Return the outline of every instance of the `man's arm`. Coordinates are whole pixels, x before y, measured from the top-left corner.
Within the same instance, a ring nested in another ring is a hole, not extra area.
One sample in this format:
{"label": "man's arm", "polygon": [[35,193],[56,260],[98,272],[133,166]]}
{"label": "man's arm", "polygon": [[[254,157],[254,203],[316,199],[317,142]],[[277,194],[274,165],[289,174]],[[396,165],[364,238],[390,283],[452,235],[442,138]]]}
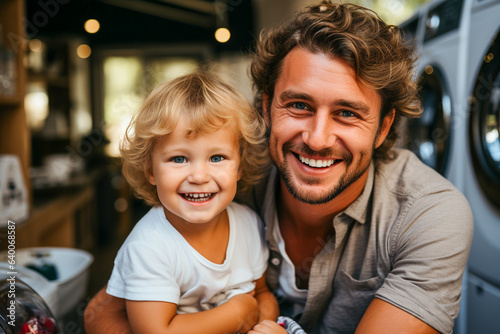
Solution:
{"label": "man's arm", "polygon": [[434,334],[439,332],[417,318],[410,314],[389,303],[377,298],[374,298],[361,320],[356,330],[355,334],[375,334],[379,333],[388,334],[410,333],[417,334]]}
{"label": "man's arm", "polygon": [[128,322],[126,311],[125,300],[106,294],[106,287],[105,287],[99,291],[89,303],[85,309],[84,316],[85,329],[87,334],[131,334],[132,332]]}
{"label": "man's arm", "polygon": [[259,323],[265,320],[270,320],[275,321],[279,315],[279,307],[276,300],[274,296],[269,290],[266,283],[265,276],[264,274],[261,278],[256,281],[255,293],[255,297],[257,301],[259,310]]}
{"label": "man's arm", "polygon": [[[231,332],[245,332],[252,328],[257,322],[259,314],[257,308],[257,302],[255,298],[248,294],[234,296],[227,302],[216,308],[206,311],[191,314],[175,315],[176,308],[175,304],[160,302],[127,302],[123,299],[108,295],[103,287],[88,304],[84,314],[85,328],[87,334],[133,334],[129,319],[138,333],[148,333],[147,323],[141,323],[145,318],[151,326],[152,333],[159,333],[161,327],[164,331],[168,324],[171,332],[190,333],[196,333],[197,328],[201,328],[201,333],[210,333],[207,328],[214,327],[214,333]],[[155,323],[151,319],[159,320]],[[127,317],[127,308],[129,313]]]}
{"label": "man's arm", "polygon": [[152,301],[126,301],[127,314],[134,333],[147,334],[187,333],[194,334],[209,334],[232,333],[241,332],[245,333],[251,329],[257,322],[259,316],[257,306],[257,302],[255,298],[249,294],[241,294],[233,297],[223,304],[214,308],[205,311],[187,314],[180,314],[176,315],[177,305],[172,303]]}
{"label": "man's arm", "polygon": [[416,201],[408,211],[397,236],[394,240],[394,251],[391,272],[385,277],[383,285],[377,290],[375,297],[365,312],[357,328],[357,333],[423,333],[452,332],[454,321],[458,314],[463,276],[471,244],[473,229],[473,218],[466,199],[456,190],[448,189],[430,193]]}

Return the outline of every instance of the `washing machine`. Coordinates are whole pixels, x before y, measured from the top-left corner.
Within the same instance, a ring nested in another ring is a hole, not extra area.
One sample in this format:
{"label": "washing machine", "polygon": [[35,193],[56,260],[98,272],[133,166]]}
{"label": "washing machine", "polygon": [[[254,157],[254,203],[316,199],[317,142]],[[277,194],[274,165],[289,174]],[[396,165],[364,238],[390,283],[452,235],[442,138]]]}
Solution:
{"label": "washing machine", "polygon": [[[420,56],[417,62],[415,77],[419,81],[423,110],[421,118],[410,119],[405,123],[403,145],[417,154],[422,161],[436,170],[447,178],[461,190],[463,189],[463,162],[464,156],[462,139],[463,133],[464,119],[467,109],[463,104],[465,74],[463,69],[466,61],[467,39],[467,14],[470,4],[470,0],[435,0],[421,7],[417,15],[420,22],[415,32],[415,36]],[[411,27],[413,23],[404,26]]]}
{"label": "washing machine", "polygon": [[500,127],[500,0],[474,0],[471,10],[469,45],[467,68],[467,89],[469,100],[469,107],[465,166],[465,194],[472,208],[475,224],[473,242],[469,259],[468,302],[468,311],[467,323],[468,333],[498,333],[500,329],[500,141],[499,137]]}
{"label": "washing machine", "polygon": [[[434,0],[420,7],[414,16],[401,25],[402,29],[415,38],[419,57],[414,75],[420,86],[420,95],[424,112],[420,118],[406,120],[403,124],[403,136],[399,145],[410,149],[425,163],[437,171],[453,183],[460,191],[464,192],[464,167],[467,125],[468,103],[466,91],[466,80],[467,54],[469,38],[470,12],[473,0]],[[468,272],[466,269],[463,279],[461,303],[459,316],[455,321],[454,334],[466,334],[467,322],[467,292]]]}

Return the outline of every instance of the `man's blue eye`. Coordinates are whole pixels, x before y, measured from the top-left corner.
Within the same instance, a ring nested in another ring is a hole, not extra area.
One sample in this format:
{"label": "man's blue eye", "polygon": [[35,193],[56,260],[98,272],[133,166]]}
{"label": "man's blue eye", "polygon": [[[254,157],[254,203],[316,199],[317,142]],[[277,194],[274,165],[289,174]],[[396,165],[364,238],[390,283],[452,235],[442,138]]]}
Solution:
{"label": "man's blue eye", "polygon": [[225,158],[220,155],[215,155],[210,158],[211,162],[222,162],[220,161],[225,160],[223,159]]}
{"label": "man's blue eye", "polygon": [[340,112],[341,116],[346,117],[352,117],[356,115],[352,112],[347,110],[344,110]]}
{"label": "man's blue eye", "polygon": [[185,162],[186,158],[185,160],[185,157],[179,156],[175,156],[177,157],[173,157],[172,160],[175,163],[181,163]]}
{"label": "man's blue eye", "polygon": [[297,103],[293,103],[293,107],[297,108],[298,109],[307,109],[307,105],[305,103],[299,102],[295,102]]}

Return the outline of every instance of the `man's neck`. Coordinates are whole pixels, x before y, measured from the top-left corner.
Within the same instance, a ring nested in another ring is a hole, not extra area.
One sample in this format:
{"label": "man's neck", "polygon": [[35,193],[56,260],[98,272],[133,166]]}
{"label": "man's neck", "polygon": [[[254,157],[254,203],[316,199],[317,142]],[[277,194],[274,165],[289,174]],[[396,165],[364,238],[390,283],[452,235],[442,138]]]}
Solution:
{"label": "man's neck", "polygon": [[309,279],[312,261],[321,251],[328,241],[334,235],[333,218],[339,213],[349,206],[361,194],[367,179],[368,173],[366,173],[355,182],[360,182],[354,187],[348,188],[333,200],[327,203],[314,205],[305,203],[293,197],[281,180],[276,194],[278,199],[277,204],[278,219],[280,231],[282,236],[285,241],[285,249],[288,256],[294,265],[296,278],[295,282],[297,287],[301,289],[307,289],[309,284]]}
{"label": "man's neck", "polygon": [[278,197],[278,218],[281,226],[281,221],[285,221],[294,225],[295,229],[300,233],[307,234],[313,233],[317,236],[318,234],[327,232],[331,229],[333,219],[336,215],[344,210],[357,199],[362,192],[368,176],[368,169],[358,180],[346,189],[334,199],[326,203],[320,204],[308,204],[301,201],[294,197],[288,190],[284,183],[280,179]]}

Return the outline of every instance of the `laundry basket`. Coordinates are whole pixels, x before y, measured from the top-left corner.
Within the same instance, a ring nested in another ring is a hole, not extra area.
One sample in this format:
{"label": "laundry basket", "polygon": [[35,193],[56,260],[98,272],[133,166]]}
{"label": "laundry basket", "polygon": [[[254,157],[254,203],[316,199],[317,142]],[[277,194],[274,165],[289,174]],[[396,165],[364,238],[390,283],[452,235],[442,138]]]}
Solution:
{"label": "laundry basket", "polygon": [[[20,266],[32,268],[46,264],[55,266],[56,278],[51,280],[57,287],[58,305],[58,309],[53,311],[57,317],[61,317],[77,306],[80,301],[85,297],[88,288],[89,272],[89,268],[93,261],[93,255],[84,250],[69,248],[47,247],[40,247],[36,248],[29,248],[17,249],[15,258],[16,266]],[[6,258],[7,254],[3,253],[0,257],[1,262],[6,262],[1,258]]]}

